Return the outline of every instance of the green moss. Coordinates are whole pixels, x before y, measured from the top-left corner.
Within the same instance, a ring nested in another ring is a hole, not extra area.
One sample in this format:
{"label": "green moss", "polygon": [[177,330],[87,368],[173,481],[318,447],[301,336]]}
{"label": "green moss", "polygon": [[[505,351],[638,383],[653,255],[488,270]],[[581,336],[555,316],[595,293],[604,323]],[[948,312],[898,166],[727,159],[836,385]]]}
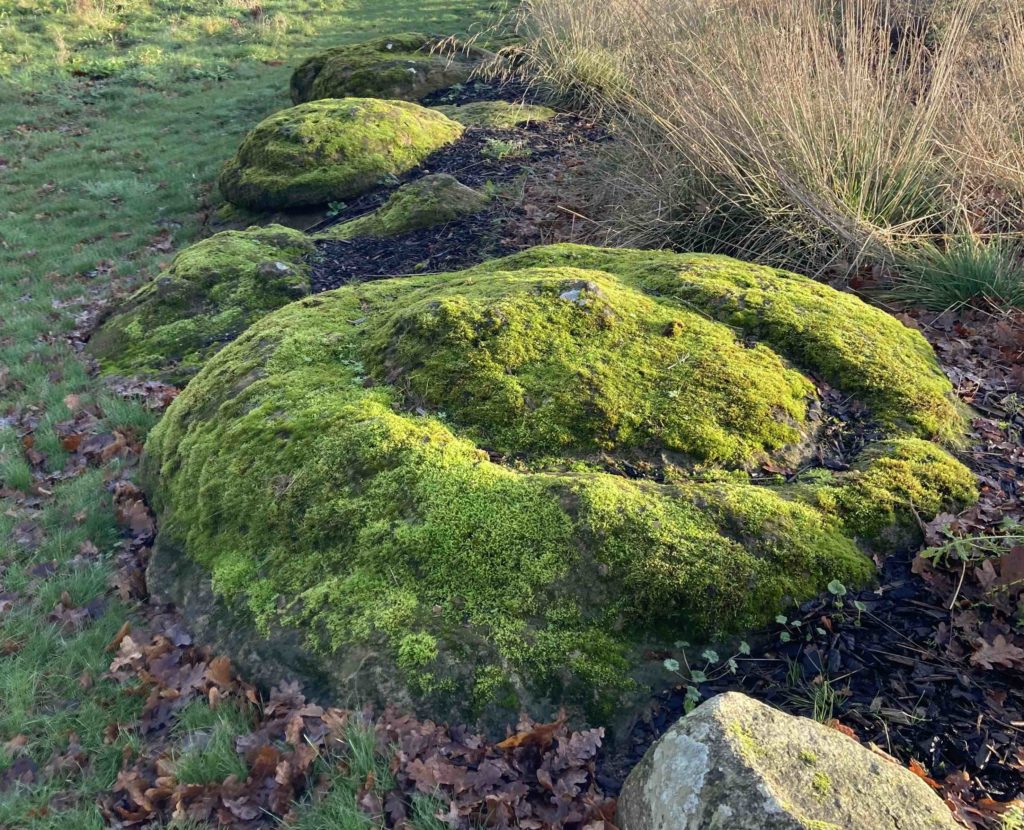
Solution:
{"label": "green moss", "polygon": [[332,200],[353,197],[373,188],[385,177],[405,173],[419,165],[431,153],[460,137],[463,127],[437,111],[406,102],[359,98],[313,101],[270,115],[248,134],[233,159],[226,163],[218,181],[224,197],[234,204],[254,210],[272,210],[324,204]]}
{"label": "green moss", "polygon": [[417,100],[434,92],[466,81],[477,66],[491,54],[484,50],[442,38],[413,33],[407,33],[389,37],[383,37],[360,43],[338,47],[310,57],[297,68],[291,79],[292,100],[297,104],[318,99],[354,97]]}
{"label": "green moss", "polygon": [[737,721],[729,721],[726,730],[736,743],[736,748],[745,761],[753,765],[757,764],[759,756],[763,755],[763,750],[758,744],[752,730]]}
{"label": "green moss", "polygon": [[626,589],[630,615],[666,632],[677,632],[699,639],[714,634],[742,630],[765,621],[764,608],[778,609],[818,592],[832,574],[841,573],[853,584],[864,584],[871,579],[873,567],[851,541],[817,511],[789,501],[767,488],[728,484],[694,484],[681,488],[639,483],[612,476],[591,476],[576,483],[581,520],[597,557],[614,581]]}
{"label": "green moss", "polygon": [[673,297],[765,344],[797,364],[870,405],[875,416],[894,429],[907,429],[922,437],[955,442],[962,434],[964,423],[951,389],[926,340],[918,333],[852,295],[839,292],[813,280],[781,270],[744,263],[719,255],[637,251],[558,245],[535,249],[502,260],[502,268],[532,267],[558,264],[603,270],[639,283],[645,290]]}
{"label": "green moss", "polygon": [[919,538],[920,516],[934,516],[941,512],[972,503],[976,498],[975,480],[970,471],[935,444],[916,438],[901,438],[872,444],[863,452],[852,470],[836,476],[829,482],[812,490],[815,503],[822,509],[839,517],[850,533],[889,547],[906,544]]}
{"label": "green moss", "polygon": [[[910,496],[925,520],[942,505],[972,497],[970,475],[940,448],[908,434],[913,417],[890,422],[891,436],[846,473],[775,486],[753,484],[744,470],[765,460],[809,458],[815,440],[808,410],[815,393],[797,354],[789,361],[714,319],[709,309],[669,292],[668,271],[715,285],[749,267],[733,261],[657,254],[547,247],[464,272],[363,283],[293,303],[254,325],[196,376],[151,435],[145,458],[146,482],[161,517],[161,534],[210,571],[215,589],[243,606],[268,632],[278,624],[301,627],[324,662],[355,648],[373,652],[379,672],[390,665],[417,700],[442,715],[555,701],[607,721],[635,691],[640,654],[681,636],[702,640],[763,623],[785,605],[817,594],[834,578],[851,587],[869,582],[874,566],[852,536],[886,525]],[[857,306],[862,325],[888,336],[885,314]],[[649,474],[645,481],[606,472],[626,465]],[[879,348],[861,358],[870,374],[885,350]],[[800,290],[800,278],[779,277],[780,305],[790,280]],[[927,389],[931,364],[921,352],[922,376]],[[914,415],[913,394],[903,412]]]}
{"label": "green moss", "polygon": [[830,776],[826,773],[822,771],[816,771],[812,778],[812,786],[818,797],[823,799],[828,796],[832,789],[832,781]]}
{"label": "green moss", "polygon": [[488,197],[462,184],[449,174],[435,174],[423,177],[398,188],[381,207],[366,215],[333,227],[317,236],[321,238],[334,239],[349,239],[362,236],[387,237],[403,234],[419,229],[447,223],[486,209],[490,202]]}
{"label": "green moss", "polygon": [[810,383],[765,347],[748,348],[729,331],[674,303],[663,303],[600,272],[560,268],[507,273],[492,272],[487,282],[438,286],[410,292],[400,307],[370,337],[367,364],[373,376],[401,390],[409,405],[444,413],[476,442],[507,455],[522,453],[544,455],[657,447],[698,460],[742,466],[802,441]]}
{"label": "green moss", "polygon": [[799,757],[802,762],[810,766],[816,765],[818,760],[816,754],[809,750],[804,749],[799,752]]}
{"label": "green moss", "polygon": [[433,636],[424,632],[414,632],[405,635],[398,643],[397,651],[399,667],[409,671],[425,667],[438,656],[438,646],[437,639]]}
{"label": "green moss", "polygon": [[207,359],[256,320],[271,311],[309,293],[309,269],[304,260],[313,250],[313,245],[302,233],[280,226],[219,233],[182,251],[175,259],[169,269],[125,300],[92,336],[88,347],[107,374],[155,376],[179,384],[191,377]]}
{"label": "green moss", "polygon": [[519,699],[515,689],[506,672],[499,665],[484,665],[477,670],[472,683],[473,694],[471,714],[477,717],[491,705],[507,711],[513,711],[519,704]]}
{"label": "green moss", "polygon": [[435,108],[467,127],[480,127],[496,129],[510,129],[531,123],[540,123],[552,120],[557,114],[554,110],[544,106],[498,101],[478,101],[460,105],[443,105]]}

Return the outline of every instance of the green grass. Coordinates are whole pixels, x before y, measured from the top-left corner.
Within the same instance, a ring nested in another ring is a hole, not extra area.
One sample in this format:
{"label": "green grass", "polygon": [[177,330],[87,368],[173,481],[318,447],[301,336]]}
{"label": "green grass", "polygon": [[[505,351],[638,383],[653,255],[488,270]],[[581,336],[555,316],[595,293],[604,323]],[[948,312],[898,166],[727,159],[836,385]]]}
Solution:
{"label": "green grass", "polygon": [[981,302],[1001,306],[1024,306],[1024,243],[1017,237],[1000,237],[982,238],[972,233],[963,233],[944,242],[944,246],[928,243],[903,252],[898,273],[897,295],[938,310]]}
{"label": "green grass", "polygon": [[[457,34],[496,16],[487,0],[262,0],[174,0],[0,0],[0,297],[0,487],[27,492],[35,484],[18,434],[5,420],[9,414],[36,408],[35,449],[46,454],[46,470],[58,471],[68,459],[52,426],[72,416],[64,400],[70,393],[103,409],[106,429],[124,429],[142,438],[155,420],[136,403],[121,400],[90,374],[60,337],[74,329],[76,314],[116,285],[123,290],[155,274],[182,247],[201,235],[204,213],[217,207],[211,185],[221,162],[233,152],[242,135],[269,113],[288,105],[287,83],[291,67],[319,48],[382,33],[414,29]],[[0,504],[0,589],[23,595],[0,621],[0,747],[17,736],[27,736],[27,751],[41,767],[35,782],[0,793],[0,826],[31,830],[103,827],[96,799],[112,785],[123,758],[139,746],[134,727],[142,700],[101,677],[111,661],[104,648],[133,610],[110,598],[102,615],[80,632],[67,633],[46,619],[65,590],[77,604],[106,594],[118,532],[106,481],[117,469],[111,464],[59,485],[37,511],[12,497]],[[220,711],[185,724],[186,731],[210,730],[208,743],[178,759],[186,775],[201,781],[240,771],[227,734],[243,725]],[[88,756],[84,767],[48,774],[43,768],[64,750],[74,734]],[[31,549],[15,544],[11,531],[25,521],[39,526],[39,545]],[[84,541],[97,546],[101,556],[85,561],[78,555]],[[0,750],[0,770],[15,760],[13,751]]]}
{"label": "green grass", "polygon": [[[370,779],[374,782],[373,791],[382,798],[394,785],[394,777],[390,770],[391,755],[377,747],[374,731],[362,725],[355,724],[348,727],[344,751],[337,757],[321,757],[318,764],[331,783],[326,795],[315,802],[299,805],[294,830],[384,830],[384,823],[377,818],[369,816],[357,806],[358,795]],[[447,805],[432,796],[417,795],[413,798],[410,822],[413,830],[444,830],[449,826],[435,817],[438,812],[447,812]]]}
{"label": "green grass", "polygon": [[[223,706],[212,709],[204,703],[191,705],[189,716],[177,724],[179,731],[184,731],[183,743],[184,749],[174,760],[175,775],[180,782],[186,784],[208,785],[222,782],[231,775],[243,782],[247,776],[247,768],[244,760],[235,750],[235,738],[251,731],[252,721],[248,713],[235,706]],[[182,730],[183,725],[191,728]]]}

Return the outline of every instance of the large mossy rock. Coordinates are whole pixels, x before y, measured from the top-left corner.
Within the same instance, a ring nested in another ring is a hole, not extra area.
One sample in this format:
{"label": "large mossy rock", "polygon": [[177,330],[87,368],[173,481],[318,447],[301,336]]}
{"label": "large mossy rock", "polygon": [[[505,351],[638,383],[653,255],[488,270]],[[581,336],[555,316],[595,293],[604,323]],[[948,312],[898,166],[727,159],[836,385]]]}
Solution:
{"label": "large mossy rock", "polygon": [[710,699],[669,729],[648,752],[626,780],[618,804],[617,824],[624,830],[956,830],[960,827],[949,808],[919,775],[828,726],[804,718],[794,717],[733,691]]}
{"label": "large mossy rock", "polygon": [[[198,632],[229,650],[264,683],[297,673],[338,698],[407,704],[438,717],[478,717],[493,727],[525,706],[541,716],[562,704],[591,721],[608,721],[642,699],[652,662],[642,656],[678,639],[705,640],[755,627],[789,604],[820,592],[834,579],[852,587],[870,582],[875,570],[868,556],[917,531],[917,523],[974,498],[972,475],[932,439],[956,437],[964,426],[947,382],[922,336],[859,300],[803,277],[718,256],[551,246],[528,251],[461,272],[363,283],[302,300],[263,319],[213,359],[171,407],[146,444],[145,478],[161,523],[149,581],[156,595],[182,603]],[[871,407],[878,439],[843,473],[814,469],[792,481],[754,484],[748,472],[764,464],[813,468],[822,413],[812,376]]]}
{"label": "large mossy rock", "polygon": [[464,185],[449,174],[431,174],[400,186],[381,207],[365,215],[337,225],[318,235],[318,238],[347,240],[358,237],[390,237],[451,222],[483,211],[492,203],[488,196]]}
{"label": "large mossy rock", "polygon": [[433,152],[456,140],[463,133],[462,125],[433,110],[409,102],[358,98],[318,100],[280,111],[261,122],[246,136],[234,157],[226,163],[219,177],[219,187],[228,202],[256,211],[296,209],[357,196],[379,185],[382,179],[403,174],[417,167]]}
{"label": "large mossy rock", "polygon": [[87,347],[106,373],[124,375],[145,375],[180,384],[195,374],[207,358],[243,332],[257,318],[310,293],[310,270],[305,260],[314,250],[314,245],[304,233],[276,225],[219,233],[178,253],[169,268],[126,299],[92,336]]}
{"label": "large mossy rock", "polygon": [[382,37],[365,42],[337,47],[308,58],[293,73],[290,86],[292,100],[297,104],[325,98],[365,97],[416,101],[434,92],[465,82],[482,61],[493,56],[488,51],[475,47],[470,47],[447,38],[435,37],[414,33],[407,33],[389,37]]}

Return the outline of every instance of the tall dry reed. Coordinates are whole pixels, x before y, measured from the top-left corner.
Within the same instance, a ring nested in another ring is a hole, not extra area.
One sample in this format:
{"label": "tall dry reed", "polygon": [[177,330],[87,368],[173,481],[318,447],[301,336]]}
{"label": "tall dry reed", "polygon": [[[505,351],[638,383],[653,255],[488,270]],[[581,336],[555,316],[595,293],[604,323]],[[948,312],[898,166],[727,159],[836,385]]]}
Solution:
{"label": "tall dry reed", "polygon": [[[600,201],[607,231],[614,241],[721,250],[802,270],[845,269],[867,262],[888,267],[902,264],[908,276],[933,271],[952,240],[969,233],[982,249],[991,235],[998,235],[1004,273],[1020,250],[1004,236],[1024,230],[1024,18],[1015,4],[995,6],[993,0],[917,0],[530,0],[519,21],[527,43],[527,74],[536,82],[603,112],[618,136]],[[913,267],[927,259],[927,270]]]}

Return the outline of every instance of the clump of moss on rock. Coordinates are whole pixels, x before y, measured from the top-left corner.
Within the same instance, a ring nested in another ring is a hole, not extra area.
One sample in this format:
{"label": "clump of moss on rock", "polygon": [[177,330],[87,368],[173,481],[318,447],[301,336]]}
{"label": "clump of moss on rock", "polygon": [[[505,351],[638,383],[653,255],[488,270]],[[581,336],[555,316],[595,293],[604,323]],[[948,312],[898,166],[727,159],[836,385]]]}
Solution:
{"label": "clump of moss on rock", "polygon": [[557,114],[554,110],[544,106],[495,100],[470,102],[462,105],[445,105],[434,107],[444,114],[468,127],[503,129],[510,129],[533,123],[541,123],[552,120]]}
{"label": "clump of moss on rock", "polygon": [[256,319],[310,293],[310,274],[305,259],[315,248],[303,233],[278,225],[219,233],[180,252],[167,270],[128,297],[101,326],[89,341],[88,350],[97,358],[106,374],[146,375],[181,384],[195,374],[208,357],[244,331]]}
{"label": "clump of moss on rock", "polygon": [[294,71],[290,85],[291,97],[296,104],[326,98],[365,97],[416,101],[432,93],[467,81],[481,62],[494,56],[486,50],[461,43],[450,38],[433,37],[415,33],[407,33],[334,48],[308,58]]}
{"label": "clump of moss on rock", "polygon": [[485,210],[491,202],[487,196],[463,184],[449,174],[434,174],[423,177],[398,188],[381,207],[366,215],[338,225],[318,235],[319,238],[336,239],[349,239],[362,236],[387,237],[403,234],[419,229],[447,223]]}
{"label": "clump of moss on rock", "polygon": [[234,157],[225,164],[218,181],[224,197],[235,205],[258,211],[299,208],[357,196],[377,186],[383,179],[408,172],[418,166],[429,154],[458,139],[464,127],[436,111],[408,102],[358,98],[319,100],[280,111],[261,122],[246,136]]}
{"label": "clump of moss on rock", "polygon": [[[146,444],[145,479],[162,522],[149,580],[156,595],[182,602],[200,633],[229,648],[266,683],[297,672],[339,695],[408,704],[437,717],[479,717],[493,727],[525,707],[542,716],[562,704],[591,722],[606,722],[644,699],[643,654],[680,638],[705,640],[750,628],[837,580],[851,587],[868,583],[875,572],[868,554],[886,552],[886,524],[954,508],[974,497],[972,474],[924,435],[954,436],[963,426],[949,387],[919,335],[858,300],[795,275],[714,256],[550,246],[454,273],[363,283],[295,302],[259,322],[210,362],[168,411]],[[884,425],[885,440],[868,450],[854,470],[814,482],[769,486],[752,482],[746,470],[768,460],[796,462],[814,450],[817,401],[810,372],[870,402]],[[856,352],[832,331],[838,328],[861,347]],[[625,466],[641,473],[634,479],[612,472]],[[740,314],[746,307],[762,308],[761,319]]]}

